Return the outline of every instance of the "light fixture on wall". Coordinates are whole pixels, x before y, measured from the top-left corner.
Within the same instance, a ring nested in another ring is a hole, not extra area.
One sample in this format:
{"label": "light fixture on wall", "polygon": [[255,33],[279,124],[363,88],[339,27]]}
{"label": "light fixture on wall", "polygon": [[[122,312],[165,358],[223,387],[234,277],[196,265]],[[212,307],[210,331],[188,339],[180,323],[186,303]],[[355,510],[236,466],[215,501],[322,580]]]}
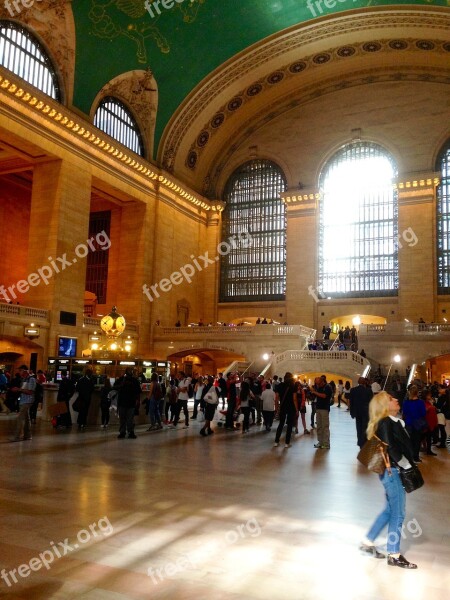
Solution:
{"label": "light fixture on wall", "polygon": [[395,363],[397,364],[401,362],[401,357],[399,354],[395,354],[393,358],[391,363],[383,386],[383,390],[385,389],[393,364]]}
{"label": "light fixture on wall", "polygon": [[39,337],[40,335],[40,327],[35,325],[34,323],[30,323],[30,325],[24,327],[24,336],[31,340],[32,340]]}

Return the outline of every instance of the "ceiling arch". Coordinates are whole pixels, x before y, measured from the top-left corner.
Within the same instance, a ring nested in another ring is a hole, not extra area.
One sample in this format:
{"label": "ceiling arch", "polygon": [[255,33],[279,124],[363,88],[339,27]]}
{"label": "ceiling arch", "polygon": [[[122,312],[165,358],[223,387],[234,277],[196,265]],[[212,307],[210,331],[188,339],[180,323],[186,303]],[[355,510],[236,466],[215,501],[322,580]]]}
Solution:
{"label": "ceiling arch", "polygon": [[322,96],[350,86],[368,85],[381,81],[394,81],[403,80],[449,82],[448,65],[450,54],[450,16],[447,9],[425,7],[404,9],[376,7],[322,19],[312,23],[296,25],[257,44],[245,53],[226,63],[203,81],[175,113],[164,134],[159,156],[164,168],[178,173],[195,188],[211,197],[219,197],[228,173],[232,171],[232,158],[252,137],[257,130],[286,112]]}

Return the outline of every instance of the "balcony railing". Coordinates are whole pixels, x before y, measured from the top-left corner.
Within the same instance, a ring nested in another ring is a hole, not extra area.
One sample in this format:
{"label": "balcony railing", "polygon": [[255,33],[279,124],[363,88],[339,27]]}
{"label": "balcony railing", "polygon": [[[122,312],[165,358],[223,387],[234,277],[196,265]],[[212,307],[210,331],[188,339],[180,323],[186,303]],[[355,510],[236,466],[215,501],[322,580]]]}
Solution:
{"label": "balcony railing", "polygon": [[14,305],[10,304],[0,303],[0,315],[11,315],[21,317],[28,319],[39,319],[47,321],[49,320],[49,311],[45,309],[30,307],[19,305]]}
{"label": "balcony railing", "polygon": [[310,339],[315,337],[316,330],[299,325],[257,325],[253,326],[203,326],[181,327],[158,327],[154,329],[154,333],[155,337],[165,336],[172,337],[181,337],[198,335],[205,336],[238,336],[242,335],[259,336],[264,336],[271,335],[280,336],[293,335],[305,337]]}
{"label": "balcony railing", "polygon": [[276,364],[289,360],[301,361],[312,360],[329,360],[338,362],[339,361],[351,361],[361,365],[370,363],[357,353],[349,351],[286,351],[276,356],[275,360]]}
{"label": "balcony railing", "polygon": [[406,336],[423,335],[430,335],[434,336],[441,335],[446,335],[450,333],[450,323],[422,323],[400,322],[391,322],[393,323],[381,324],[376,324],[360,325],[359,330],[359,335],[371,336],[392,335]]}

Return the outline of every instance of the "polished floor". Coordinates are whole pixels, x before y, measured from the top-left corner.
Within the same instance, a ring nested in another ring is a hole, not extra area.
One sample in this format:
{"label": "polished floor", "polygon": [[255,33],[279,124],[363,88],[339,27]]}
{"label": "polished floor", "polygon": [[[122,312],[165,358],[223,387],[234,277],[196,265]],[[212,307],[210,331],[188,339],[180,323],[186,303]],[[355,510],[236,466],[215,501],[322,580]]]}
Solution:
{"label": "polished floor", "polygon": [[331,409],[332,450],[314,450],[315,436],[298,435],[290,449],[273,448],[274,433],[267,434],[254,427],[248,435],[220,430],[206,439],[198,435],[200,425],[194,421],[188,429],[147,432],[139,425],[136,440],[117,440],[117,429],[55,432],[47,422],[37,423],[32,441],[8,444],[15,418],[1,416],[0,525],[0,597],[11,599],[50,599],[123,600],[127,599],[210,600],[448,600],[450,587],[450,456],[446,450],[438,450],[438,457],[424,457],[422,465],[426,486],[408,496],[402,550],[409,560],[419,563],[417,572],[388,567],[386,562],[360,554],[357,544],[384,503],[382,487],[377,478],[356,463],[355,426],[346,409]]}

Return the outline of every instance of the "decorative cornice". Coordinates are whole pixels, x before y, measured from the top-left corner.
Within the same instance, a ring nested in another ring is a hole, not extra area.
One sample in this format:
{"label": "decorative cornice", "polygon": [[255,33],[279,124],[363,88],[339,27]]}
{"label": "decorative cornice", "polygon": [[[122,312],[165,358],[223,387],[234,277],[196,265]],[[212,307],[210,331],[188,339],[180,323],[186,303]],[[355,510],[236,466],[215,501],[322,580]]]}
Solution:
{"label": "decorative cornice", "polygon": [[213,204],[205,200],[200,196],[192,192],[173,177],[158,169],[152,164],[132,152],[65,107],[26,83],[4,69],[0,67],[0,94],[5,96],[6,115],[11,111],[12,101],[16,102],[17,112],[22,114],[21,107],[26,106],[36,115],[43,117],[54,125],[61,134],[61,140],[67,143],[67,131],[83,144],[83,157],[91,156],[94,149],[101,150],[110,160],[117,161],[117,164],[132,169],[134,177],[139,176],[156,191],[156,187],[165,188],[168,193],[173,193],[202,210],[207,211],[219,211],[223,210],[221,203]]}

